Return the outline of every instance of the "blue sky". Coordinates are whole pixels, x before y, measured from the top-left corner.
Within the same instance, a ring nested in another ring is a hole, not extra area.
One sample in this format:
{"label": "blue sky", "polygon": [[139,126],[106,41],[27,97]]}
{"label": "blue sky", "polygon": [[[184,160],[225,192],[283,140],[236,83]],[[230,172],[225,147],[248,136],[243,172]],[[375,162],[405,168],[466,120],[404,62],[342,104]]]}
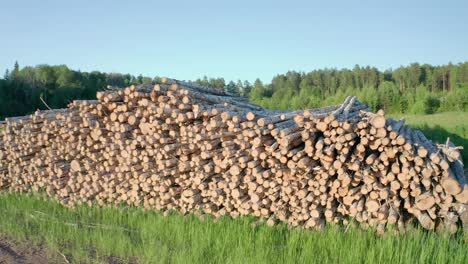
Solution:
{"label": "blue sky", "polygon": [[456,63],[468,60],[468,1],[246,1],[242,0],[232,1],[111,1],[107,0],[57,1],[45,1],[0,0],[0,16],[2,20],[0,27],[0,71],[5,72],[17,59],[21,66],[42,64],[65,64],[73,69],[85,71],[97,70],[101,71],[164,76],[181,79],[193,79],[204,76],[223,77],[228,80],[245,79],[253,81],[257,77],[268,83],[274,75],[291,70],[308,71],[324,67],[351,68],[356,64],[376,66],[380,69],[393,68],[413,62],[436,64]]}

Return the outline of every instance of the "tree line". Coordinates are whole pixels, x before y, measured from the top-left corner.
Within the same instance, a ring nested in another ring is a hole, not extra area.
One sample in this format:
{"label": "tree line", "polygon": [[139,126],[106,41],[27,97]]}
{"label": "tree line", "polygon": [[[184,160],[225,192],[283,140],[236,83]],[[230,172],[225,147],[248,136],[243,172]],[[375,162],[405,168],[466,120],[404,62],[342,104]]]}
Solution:
{"label": "tree line", "polygon": [[106,89],[107,85],[123,87],[135,84],[139,84],[154,83],[155,80],[141,75],[135,76],[129,74],[109,73],[104,73],[96,71],[88,72],[84,72],[71,70],[65,65],[52,66],[46,65],[40,65],[33,67],[28,66],[20,68],[18,63],[16,62],[12,70],[7,70],[2,78],[0,78],[0,119],[10,116],[15,116],[28,114],[38,109],[47,109],[43,101],[52,108],[63,108],[70,102],[75,99],[95,99],[97,91]]}
{"label": "tree line", "polygon": [[[204,77],[193,81],[194,82],[224,90],[233,94],[250,98],[253,102],[268,108],[281,109],[301,109],[318,107],[341,103],[347,95],[355,95],[374,110],[381,108],[392,113],[432,113],[440,111],[468,111],[468,62],[438,66],[414,63],[408,66],[382,71],[370,66],[362,67],[357,65],[352,69],[321,69],[305,73],[294,71],[276,75],[268,85],[258,79],[253,82],[239,80],[226,82],[224,78],[212,78]],[[158,77],[135,76],[130,74],[74,71],[63,65],[52,66],[48,65],[29,66],[21,68],[16,62],[14,67],[6,72],[0,80],[0,118],[27,114],[46,107],[43,101],[52,108],[63,108],[74,99],[94,99],[97,91],[105,89],[108,85],[120,87],[142,84],[152,84],[158,82]]]}
{"label": "tree line", "polygon": [[381,71],[374,67],[367,66],[363,67],[357,65],[352,69],[322,69],[304,73],[305,72],[290,71],[284,74],[275,75],[270,84],[263,84],[258,78],[252,85],[248,82],[230,82],[226,85],[222,78],[205,78],[196,80],[196,82],[222,88],[238,95],[247,96],[254,102],[268,108],[277,109],[300,109],[313,108],[341,103],[348,95],[356,95],[362,101],[366,103],[374,110],[383,109],[391,113],[401,113],[428,114],[441,111],[467,111],[468,105],[468,62],[435,66],[415,63],[392,70]]}

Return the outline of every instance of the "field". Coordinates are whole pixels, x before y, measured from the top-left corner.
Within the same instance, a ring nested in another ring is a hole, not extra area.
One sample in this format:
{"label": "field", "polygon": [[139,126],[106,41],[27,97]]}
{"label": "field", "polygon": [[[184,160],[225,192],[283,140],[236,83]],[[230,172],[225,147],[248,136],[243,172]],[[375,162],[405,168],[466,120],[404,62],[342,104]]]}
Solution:
{"label": "field", "polygon": [[[70,263],[82,262],[101,263],[112,257],[117,257],[125,262],[134,261],[141,263],[319,263],[468,263],[468,236],[460,232],[451,236],[414,229],[409,230],[407,234],[399,236],[390,235],[378,236],[372,231],[364,231],[351,226],[328,226],[324,232],[316,232],[298,229],[290,230],[284,226],[270,227],[254,224],[255,220],[251,218],[242,218],[238,219],[222,218],[214,224],[211,218],[202,220],[192,215],[183,216],[175,213],[168,217],[164,217],[158,212],[146,212],[140,209],[131,207],[111,208],[99,208],[83,206],[73,209],[64,208],[54,201],[45,200],[39,195],[32,196],[12,194],[1,194],[0,199],[0,234],[45,246],[63,254]],[[468,146],[468,114],[460,112],[453,112],[426,116],[405,116],[408,123],[421,129],[430,138],[443,143],[448,136],[458,145],[464,146],[463,155],[466,163]]]}

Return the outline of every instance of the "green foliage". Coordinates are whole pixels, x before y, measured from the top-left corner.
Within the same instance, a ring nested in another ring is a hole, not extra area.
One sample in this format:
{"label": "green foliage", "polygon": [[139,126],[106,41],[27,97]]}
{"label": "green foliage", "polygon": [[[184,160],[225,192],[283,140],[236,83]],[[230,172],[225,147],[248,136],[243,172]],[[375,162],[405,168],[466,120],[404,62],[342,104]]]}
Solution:
{"label": "green foliage", "polygon": [[361,91],[359,91],[358,95],[359,99],[363,101],[365,103],[374,111],[382,107],[379,95],[378,91],[374,88],[369,86],[365,86]]}
{"label": "green foliage", "polygon": [[201,85],[210,86],[217,89],[222,90],[224,90],[226,85],[225,82],[224,78],[209,78],[206,76],[205,75],[202,79],[198,79],[194,81],[196,83]]}
{"label": "green foliage", "polygon": [[[440,101],[438,97],[437,98],[435,93],[430,93],[423,85],[419,85],[415,90],[408,93],[406,97],[411,104],[409,112],[413,114],[430,114],[435,113],[438,109],[440,105]],[[440,92],[436,94],[442,94]]]}
{"label": "green foliage", "polygon": [[231,94],[236,96],[240,96],[240,88],[232,81],[230,81],[225,87],[226,92],[230,93]]}
{"label": "green foliage", "polygon": [[46,107],[40,100],[41,96],[51,108],[63,108],[70,102],[75,99],[94,99],[98,90],[102,90],[108,85],[123,87],[133,84],[150,84],[154,81],[150,78],[141,76],[136,77],[128,74],[92,72],[89,73],[70,70],[67,66],[63,65],[54,66],[44,65],[39,65],[35,67],[25,67],[21,69],[16,61],[12,71],[7,71],[3,79],[0,79],[0,119],[10,116],[15,116],[28,114],[38,109],[46,109]]}
{"label": "green foliage", "polygon": [[399,105],[396,107],[400,107],[396,109],[391,109],[394,111],[389,111],[395,113],[401,112],[399,113],[407,113],[409,108],[409,101],[407,97],[399,97]]}
{"label": "green foliage", "polygon": [[345,69],[341,70],[331,69],[317,70],[307,73],[290,72],[275,76],[269,85],[256,85],[250,97],[252,101],[265,107],[279,109],[296,109],[317,107],[341,103],[347,95],[357,95],[360,100],[368,104],[374,111],[381,108],[388,113],[432,113],[440,111],[466,111],[468,103],[468,62],[455,65],[451,64],[440,66],[421,65],[414,63],[409,66],[381,72],[375,68],[355,66],[352,70]]}
{"label": "green foliage", "polygon": [[261,81],[262,80],[256,79],[255,81],[252,89],[249,96],[251,100],[256,101],[260,101],[266,97],[270,97],[271,95],[267,92],[266,88]]}
{"label": "green foliage", "polygon": [[379,106],[383,108],[387,112],[405,112],[406,108],[401,107],[404,106],[404,102],[402,105],[402,96],[400,96],[400,92],[397,87],[395,83],[389,81],[385,81],[380,84],[378,88],[377,95],[378,99],[373,99],[379,101]]}
{"label": "green foliage", "polygon": [[453,91],[449,93],[446,94],[446,96],[442,97],[441,101],[440,110],[443,111],[468,111],[468,83],[464,84],[464,85],[457,88]]}
{"label": "green foliage", "polygon": [[253,87],[250,83],[250,82],[246,80],[246,82],[245,80],[243,84],[242,95],[243,97],[247,97],[248,98],[253,88]]}
{"label": "green foliage", "polygon": [[[264,84],[258,78],[252,85],[247,81],[231,81],[226,84],[225,78],[209,78],[205,76],[201,79],[196,79],[195,83],[210,86],[237,95],[247,97],[253,102],[268,108],[277,109],[295,109],[314,108],[341,103],[348,95],[356,95],[362,101],[368,104],[374,111],[382,107],[387,113],[412,113],[417,114],[447,111],[468,111],[468,62],[438,66],[422,65],[415,63],[408,66],[382,72],[373,67],[362,67],[357,65],[352,69],[330,69],[316,70],[306,73],[292,71],[275,76],[269,84]],[[27,114],[39,109],[46,109],[40,99],[40,95],[52,108],[62,108],[74,99],[94,99],[97,91],[104,89],[107,85],[123,87],[135,84],[151,84],[158,81],[157,77],[152,79],[141,75],[136,77],[129,74],[73,71],[64,65],[53,66],[45,65],[21,68],[16,62],[12,70],[6,72],[4,78],[0,80],[0,118]]]}
{"label": "green foliage", "polygon": [[425,109],[424,102],[422,101],[418,101],[412,105],[410,111],[408,111],[412,114],[424,114]]}
{"label": "green foliage", "polygon": [[44,245],[64,254],[71,263],[104,263],[109,256],[119,257],[126,263],[136,259],[138,263],[338,263],[468,263],[468,250],[466,236],[461,232],[454,235],[438,234],[410,228],[407,235],[392,235],[378,236],[372,230],[364,231],[352,226],[347,227],[336,225],[329,226],[322,232],[298,229],[289,229],[283,225],[272,227],[264,225],[252,226],[254,219],[243,217],[236,219],[225,217],[215,223],[211,217],[201,221],[193,215],[173,214],[164,218],[161,213],[132,207],[120,208],[103,208],[84,206],[68,209],[55,202],[40,197],[15,194],[0,194],[0,233],[19,239],[26,239]]}
{"label": "green foliage", "polygon": [[426,114],[431,114],[435,113],[438,109],[440,105],[440,100],[436,97],[433,95],[429,95],[424,98],[424,103],[425,107],[424,112]]}

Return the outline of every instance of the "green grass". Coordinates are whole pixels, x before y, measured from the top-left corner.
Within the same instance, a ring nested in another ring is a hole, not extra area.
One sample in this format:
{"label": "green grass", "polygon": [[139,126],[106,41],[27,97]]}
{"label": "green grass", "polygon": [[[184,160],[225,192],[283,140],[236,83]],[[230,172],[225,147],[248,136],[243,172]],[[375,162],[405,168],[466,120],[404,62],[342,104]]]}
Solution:
{"label": "green grass", "polygon": [[165,218],[158,212],[148,212],[135,208],[101,208],[82,206],[72,209],[68,209],[53,201],[35,196],[12,194],[1,194],[0,199],[0,233],[20,239],[27,239],[36,243],[43,243],[47,246],[64,254],[72,262],[100,263],[108,256],[117,256],[127,260],[136,257],[140,263],[468,263],[468,237],[460,233],[452,236],[423,231],[416,229],[405,235],[396,236],[392,235],[378,236],[373,232],[350,228],[345,232],[345,227],[330,226],[321,232],[296,229],[290,230],[283,226],[269,227],[263,225],[252,227],[253,218],[232,219],[224,218],[215,223],[210,219],[202,221],[192,215],[183,216],[175,214]]}
{"label": "green grass", "polygon": [[443,113],[438,113],[430,115],[411,115],[397,114],[389,115],[395,118],[405,117],[406,123],[410,125],[414,128],[420,129],[427,137],[435,142],[444,143],[448,136],[455,145],[465,147],[462,151],[463,163],[468,164],[468,112],[445,112]]}

